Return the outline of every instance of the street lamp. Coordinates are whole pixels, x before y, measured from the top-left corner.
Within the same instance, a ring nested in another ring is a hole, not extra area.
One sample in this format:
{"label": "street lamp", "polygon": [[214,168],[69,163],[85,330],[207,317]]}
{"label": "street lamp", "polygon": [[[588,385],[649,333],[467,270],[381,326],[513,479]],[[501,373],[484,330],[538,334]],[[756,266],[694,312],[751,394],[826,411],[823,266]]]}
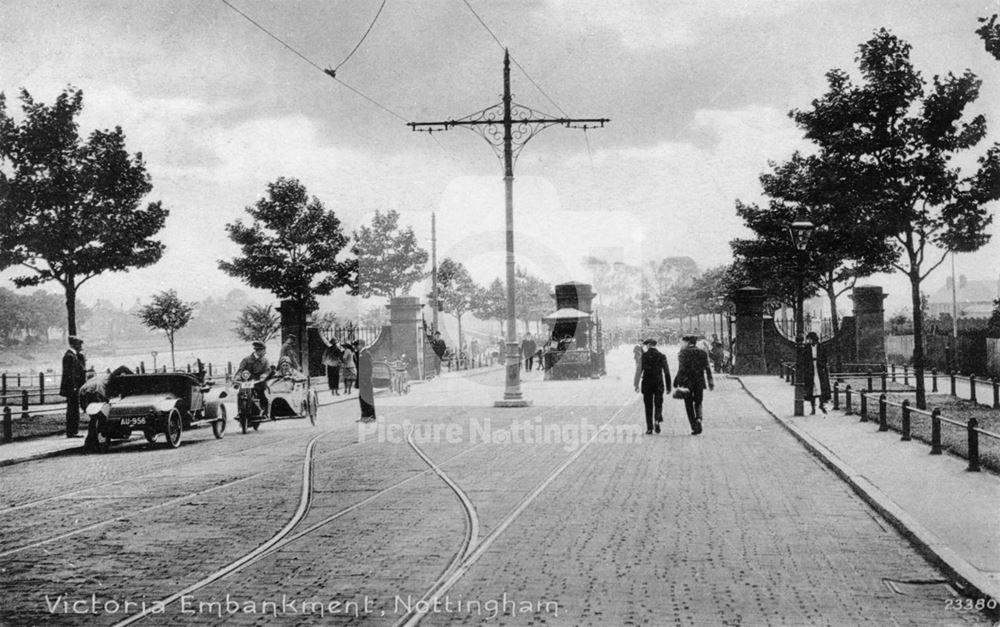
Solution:
{"label": "street lamp", "polygon": [[805,252],[815,227],[813,223],[806,218],[799,216],[788,227],[789,234],[796,251],[797,278],[796,289],[796,308],[794,317],[796,366],[794,378],[795,382],[794,416],[804,416],[805,372],[804,365],[808,362],[803,358],[804,348],[804,317],[803,313],[804,305],[803,288]]}

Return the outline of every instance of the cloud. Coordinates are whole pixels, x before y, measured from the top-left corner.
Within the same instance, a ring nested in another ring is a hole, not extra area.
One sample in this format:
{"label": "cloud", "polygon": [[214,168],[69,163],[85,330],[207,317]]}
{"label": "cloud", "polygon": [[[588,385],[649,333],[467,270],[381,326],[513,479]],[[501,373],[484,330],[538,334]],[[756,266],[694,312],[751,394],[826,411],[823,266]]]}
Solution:
{"label": "cloud", "polygon": [[700,0],[677,3],[654,0],[623,0],[611,3],[601,2],[582,3],[572,0],[551,0],[545,10],[553,19],[581,33],[592,33],[608,30],[615,32],[626,47],[633,49],[688,47],[701,43],[705,23],[780,15],[798,11],[805,5],[823,0]]}

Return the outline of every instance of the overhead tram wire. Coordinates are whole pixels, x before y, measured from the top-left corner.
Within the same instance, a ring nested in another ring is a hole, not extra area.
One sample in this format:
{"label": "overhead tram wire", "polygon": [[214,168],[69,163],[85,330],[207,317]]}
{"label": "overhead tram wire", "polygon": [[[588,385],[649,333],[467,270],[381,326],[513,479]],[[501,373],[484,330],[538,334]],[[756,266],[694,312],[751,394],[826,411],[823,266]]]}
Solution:
{"label": "overhead tram wire", "polygon": [[[541,87],[527,72],[512,55],[510,57],[515,66],[520,70],[533,86],[565,117],[570,117]],[[472,13],[483,27],[491,36],[501,49],[506,51],[507,47],[503,43],[470,4],[468,0],[463,0],[464,4]]]}
{"label": "overhead tram wire", "polygon": [[[221,0],[221,2],[243,17],[252,24],[308,64],[328,76],[341,85],[387,113],[406,123],[407,119],[364,93],[335,76],[335,70],[325,69],[320,66],[264,27],[252,18],[233,5],[227,0]],[[346,58],[341,65],[347,60]]]}
{"label": "overhead tram wire", "polygon": [[350,59],[360,47],[370,33],[384,8],[387,0],[382,0],[382,2],[372,21],[358,43],[354,47],[343,61],[332,69],[333,74]]}

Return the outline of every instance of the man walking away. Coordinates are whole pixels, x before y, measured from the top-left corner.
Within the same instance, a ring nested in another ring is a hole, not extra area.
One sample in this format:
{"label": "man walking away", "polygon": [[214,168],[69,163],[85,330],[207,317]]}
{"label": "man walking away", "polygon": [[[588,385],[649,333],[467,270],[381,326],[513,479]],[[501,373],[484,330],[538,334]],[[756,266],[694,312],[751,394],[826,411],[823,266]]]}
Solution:
{"label": "man walking away", "polygon": [[533,364],[535,354],[537,349],[536,344],[530,332],[527,332],[524,337],[521,344],[521,351],[526,371],[531,371]]}
{"label": "man walking away", "polygon": [[662,411],[664,390],[669,393],[672,389],[669,368],[666,358],[656,347],[657,343],[655,339],[648,339],[643,342],[642,355],[637,365],[634,380],[634,387],[636,392],[641,392],[643,396],[647,434],[660,433],[661,429],[660,424],[663,419]]}
{"label": "man walking away", "polygon": [[685,408],[693,436],[702,433],[702,403],[707,378],[707,388],[714,391],[714,383],[707,353],[697,346],[698,336],[694,335],[688,335],[683,338],[685,345],[678,354],[678,372],[673,384],[678,387],[685,387],[689,389],[689,393],[684,399]]}

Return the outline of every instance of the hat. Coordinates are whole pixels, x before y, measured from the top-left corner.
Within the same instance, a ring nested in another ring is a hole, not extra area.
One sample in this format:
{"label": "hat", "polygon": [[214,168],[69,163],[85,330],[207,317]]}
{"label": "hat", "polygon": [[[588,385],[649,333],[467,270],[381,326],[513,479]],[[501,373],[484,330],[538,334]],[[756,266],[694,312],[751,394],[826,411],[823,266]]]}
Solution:
{"label": "hat", "polygon": [[819,337],[815,332],[811,331],[805,335],[806,340],[814,340],[818,341]]}
{"label": "hat", "polygon": [[650,339],[645,339],[643,342],[644,345],[652,346],[656,346],[657,345],[657,341],[652,338],[648,338]]}
{"label": "hat", "polygon": [[69,335],[71,336],[68,336],[67,340],[69,344],[74,344],[76,343],[83,344],[83,340],[77,336],[73,335]]}
{"label": "hat", "polygon": [[263,342],[259,341],[253,341],[252,344],[254,350],[265,349],[265,345]]}
{"label": "hat", "polygon": [[699,336],[692,334],[688,334],[690,335],[686,335],[682,336],[682,340],[689,343],[693,343],[698,341],[699,337]]}

